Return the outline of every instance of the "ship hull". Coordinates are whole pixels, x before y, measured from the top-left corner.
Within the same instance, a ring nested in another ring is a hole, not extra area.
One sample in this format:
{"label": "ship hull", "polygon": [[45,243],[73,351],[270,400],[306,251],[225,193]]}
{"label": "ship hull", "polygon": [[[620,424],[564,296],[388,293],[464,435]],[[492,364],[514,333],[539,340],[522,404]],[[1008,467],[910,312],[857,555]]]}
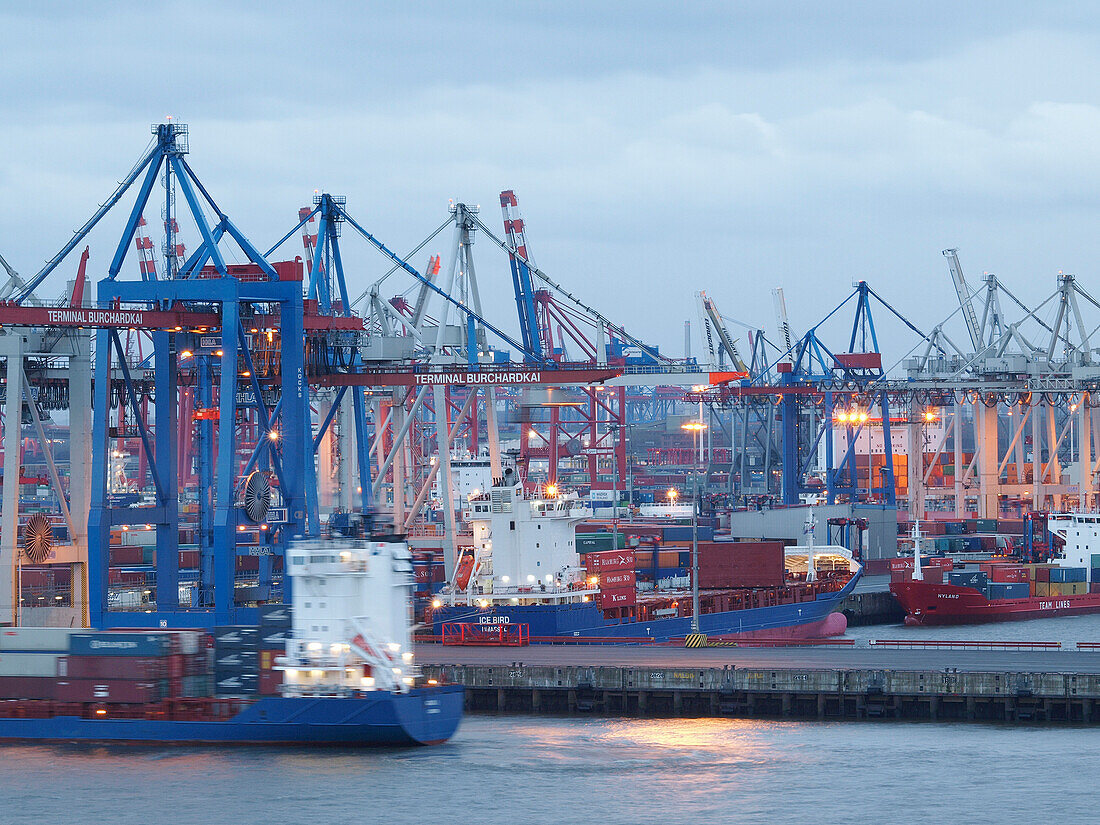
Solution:
{"label": "ship hull", "polygon": [[532,642],[549,641],[562,637],[638,641],[668,642],[682,639],[695,632],[718,638],[749,638],[804,639],[843,634],[847,626],[846,618],[835,609],[854,589],[859,577],[858,573],[839,591],[820,595],[811,601],[732,611],[705,613],[699,616],[699,631],[693,630],[691,617],[674,617],[644,621],[621,621],[606,618],[594,603],[516,605],[500,604],[484,608],[461,605],[440,607],[432,612],[433,633],[441,637],[444,624],[459,623],[493,625],[502,623],[526,625]]}
{"label": "ship hull", "polygon": [[980,592],[973,588],[916,581],[893,582],[889,588],[906,612],[905,623],[909,625],[937,626],[1025,620],[1057,616],[1077,615],[1100,612],[1100,594],[1085,594],[1073,596],[1043,597],[990,601]]}
{"label": "ship hull", "polygon": [[462,717],[464,696],[462,686],[452,685],[416,689],[404,694],[380,693],[359,698],[297,698],[265,697],[225,721],[185,721],[121,719],[62,716],[40,719],[0,719],[0,741],[166,745],[290,746],[299,747],[325,746],[336,747],[400,746],[443,743],[453,735]]}

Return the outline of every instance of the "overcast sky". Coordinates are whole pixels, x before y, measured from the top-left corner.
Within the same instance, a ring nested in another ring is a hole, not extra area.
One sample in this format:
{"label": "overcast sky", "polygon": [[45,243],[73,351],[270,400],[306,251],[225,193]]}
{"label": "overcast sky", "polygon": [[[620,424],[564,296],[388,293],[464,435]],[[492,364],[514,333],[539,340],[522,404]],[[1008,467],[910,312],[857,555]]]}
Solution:
{"label": "overcast sky", "polygon": [[[3,123],[0,127],[0,252],[24,275],[34,274],[107,195],[145,150],[151,124],[169,115],[190,125],[190,163],[227,213],[260,246],[290,230],[316,188],[347,196],[349,211],[395,250],[408,251],[444,220],[449,199],[481,204],[486,222],[500,228],[499,191],[516,190],[534,262],[639,336],[681,355],[684,319],[695,319],[694,292],[705,288],[729,317],[774,330],[771,289],[782,285],[796,333],[804,331],[864,279],[920,327],[929,329],[956,305],[941,250],[955,245],[973,287],[988,269],[1029,300],[1053,292],[1058,270],[1076,273],[1085,287],[1098,294],[1100,175],[1100,25],[1088,3],[831,2],[555,3],[181,3],[29,3],[0,12]],[[506,258],[482,243],[475,248],[487,315],[515,329]],[[384,262],[347,236],[350,288],[357,293],[387,270]],[[119,213],[91,238],[93,276],[103,276],[125,217]],[[915,343],[882,319],[888,362]],[[75,269],[76,258],[41,292],[54,295]],[[442,237],[413,262],[450,251]],[[397,293],[410,285],[393,278],[384,293]]]}

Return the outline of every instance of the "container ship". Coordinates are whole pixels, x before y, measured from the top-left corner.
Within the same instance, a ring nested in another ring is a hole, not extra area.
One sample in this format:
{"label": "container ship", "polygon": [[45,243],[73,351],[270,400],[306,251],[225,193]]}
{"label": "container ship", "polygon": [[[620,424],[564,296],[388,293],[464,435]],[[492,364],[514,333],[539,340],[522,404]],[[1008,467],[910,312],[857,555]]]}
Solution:
{"label": "container ship", "polygon": [[[622,535],[610,533],[611,549],[596,543],[601,537],[576,533],[577,527],[592,518],[592,510],[574,495],[550,496],[529,495],[511,473],[507,473],[486,492],[470,498],[463,518],[473,529],[473,545],[460,557],[448,582],[435,597],[428,610],[428,621],[436,637],[485,638],[508,635],[536,642],[575,637],[607,640],[669,642],[696,632],[719,638],[820,638],[844,633],[848,620],[835,608],[853,591],[863,567],[844,546],[813,544],[813,524],[809,524],[807,543],[784,547],[782,543],[698,540],[698,630],[693,630],[690,550],[672,551],[679,566],[670,568],[660,562],[665,550],[625,546]],[[680,526],[690,540],[692,526]],[[662,568],[674,575],[661,577]],[[652,570],[650,581],[641,580]]]}
{"label": "container ship", "polygon": [[914,556],[903,575],[890,583],[890,589],[906,612],[905,623],[909,625],[947,625],[1019,620],[1100,612],[1100,540],[1100,514],[1052,514],[1047,517],[1048,530],[1063,543],[1062,551],[1050,563],[1028,564],[993,560],[955,570],[952,562],[938,559],[921,560],[919,530],[914,526]]}
{"label": "container ship", "polygon": [[[384,540],[298,543],[288,551],[287,570],[293,581],[291,610],[279,606],[287,627],[267,627],[267,633],[285,645],[285,651],[265,662],[263,671],[248,668],[257,661],[262,628],[220,628],[212,637],[201,631],[158,630],[101,632],[55,628],[7,628],[0,631],[0,741],[227,745],[358,746],[431,744],[448,740],[458,726],[463,710],[462,686],[422,683],[412,658],[410,602],[412,575],[410,554],[403,540]],[[261,673],[280,678],[273,695],[256,695]]]}

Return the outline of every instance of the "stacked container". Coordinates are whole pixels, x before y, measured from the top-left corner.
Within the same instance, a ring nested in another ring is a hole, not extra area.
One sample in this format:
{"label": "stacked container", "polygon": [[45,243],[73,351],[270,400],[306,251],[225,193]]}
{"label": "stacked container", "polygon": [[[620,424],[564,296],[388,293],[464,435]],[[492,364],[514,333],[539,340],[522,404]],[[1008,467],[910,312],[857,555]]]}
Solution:
{"label": "stacked container", "polygon": [[58,660],[64,657],[69,648],[69,637],[81,629],[57,628],[19,628],[0,628],[0,699],[53,699]]}
{"label": "stacked container", "polygon": [[260,632],[258,656],[258,692],[262,695],[278,695],[283,679],[282,672],[274,669],[276,659],[285,655],[286,643],[291,633],[292,615],[291,605],[269,604],[260,606]]}
{"label": "stacked container", "polygon": [[201,631],[118,631],[114,632],[81,632],[70,635],[68,655],[57,659],[54,699],[63,702],[103,702],[121,704],[143,704],[157,702],[167,698],[209,696],[210,692],[207,660]]}
{"label": "stacked container", "polygon": [[260,628],[251,626],[223,626],[215,628],[214,637],[214,671],[215,693],[219,696],[251,696],[259,694],[259,650]]}

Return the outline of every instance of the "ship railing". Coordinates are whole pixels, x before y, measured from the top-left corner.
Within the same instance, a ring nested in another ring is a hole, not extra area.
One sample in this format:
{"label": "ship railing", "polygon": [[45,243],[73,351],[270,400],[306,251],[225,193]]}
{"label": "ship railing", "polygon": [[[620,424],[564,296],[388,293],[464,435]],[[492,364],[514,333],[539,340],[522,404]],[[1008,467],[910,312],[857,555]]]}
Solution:
{"label": "ship railing", "polygon": [[1062,643],[1058,641],[986,640],[941,640],[919,639],[871,639],[867,644],[873,648],[914,649],[1009,650],[1029,651],[1046,650],[1062,650]]}

